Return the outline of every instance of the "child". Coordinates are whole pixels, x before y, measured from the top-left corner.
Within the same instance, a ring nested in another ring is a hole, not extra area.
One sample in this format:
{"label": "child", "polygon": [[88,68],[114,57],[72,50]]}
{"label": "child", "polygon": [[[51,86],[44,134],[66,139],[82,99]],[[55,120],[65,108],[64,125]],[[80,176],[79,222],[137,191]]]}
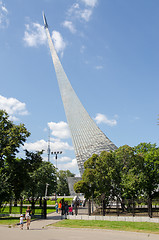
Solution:
{"label": "child", "polygon": [[23,214],[21,214],[20,217],[20,227],[22,231],[23,229]]}
{"label": "child", "polygon": [[69,208],[69,215],[73,215],[73,207],[71,205]]}

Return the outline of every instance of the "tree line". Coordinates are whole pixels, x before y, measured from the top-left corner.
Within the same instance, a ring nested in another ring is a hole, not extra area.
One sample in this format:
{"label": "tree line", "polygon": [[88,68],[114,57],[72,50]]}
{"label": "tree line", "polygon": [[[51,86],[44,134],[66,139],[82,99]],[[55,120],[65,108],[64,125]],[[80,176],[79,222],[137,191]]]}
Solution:
{"label": "tree line", "polygon": [[16,125],[9,119],[9,115],[4,111],[0,109],[0,208],[2,207],[3,203],[11,201],[16,201],[24,198],[29,200],[34,208],[36,200],[45,196],[46,183],[49,184],[47,196],[53,195],[55,192],[59,195],[69,195],[69,191],[67,181],[67,177],[75,175],[68,170],[66,171],[62,170],[58,171],[52,163],[44,161],[42,157],[43,151],[31,152],[25,150],[25,158],[17,158],[16,156],[19,151],[20,146],[24,145],[27,139],[30,135],[30,133],[23,124]]}
{"label": "tree line", "polygon": [[103,200],[107,206],[111,200],[118,200],[121,204],[122,207],[125,199],[133,199],[134,201],[137,199],[147,199],[149,203],[148,207],[151,208],[152,206],[152,200],[159,197],[159,149],[156,144],[146,143],[141,143],[137,146],[131,147],[127,145],[122,146],[113,152],[107,152],[103,151],[100,155],[93,154],[84,164],[85,170],[82,177],[82,180],[78,182],[74,185],[74,189],[76,192],[80,192],[84,193],[87,200],[93,196],[96,202],[101,203]]}

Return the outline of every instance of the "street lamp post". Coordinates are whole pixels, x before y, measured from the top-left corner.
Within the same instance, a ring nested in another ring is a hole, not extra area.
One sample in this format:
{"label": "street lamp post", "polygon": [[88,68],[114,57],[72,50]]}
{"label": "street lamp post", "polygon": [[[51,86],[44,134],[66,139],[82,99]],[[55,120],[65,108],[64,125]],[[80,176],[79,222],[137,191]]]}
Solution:
{"label": "street lamp post", "polygon": [[47,192],[49,184],[47,183],[46,182],[45,194],[45,200],[47,196]]}
{"label": "street lamp post", "polygon": [[49,184],[47,183],[46,182],[45,195],[45,196],[43,204],[43,211],[44,219],[48,218],[47,217],[47,193]]}
{"label": "street lamp post", "polygon": [[92,200],[92,214],[94,210],[93,203],[93,191],[92,184],[90,182],[89,186],[91,190]]}
{"label": "street lamp post", "polygon": [[[55,152],[51,152],[52,156],[54,154],[55,155],[56,163],[56,172],[57,170],[57,158],[58,154],[62,154],[62,151],[59,151]],[[55,192],[55,199],[57,199],[57,192]],[[57,181],[57,173],[56,175],[56,183]]]}
{"label": "street lamp post", "polygon": [[58,154],[62,154],[62,151],[58,151],[56,152],[52,152],[50,153],[55,155],[56,163],[56,170],[57,168],[57,158]]}

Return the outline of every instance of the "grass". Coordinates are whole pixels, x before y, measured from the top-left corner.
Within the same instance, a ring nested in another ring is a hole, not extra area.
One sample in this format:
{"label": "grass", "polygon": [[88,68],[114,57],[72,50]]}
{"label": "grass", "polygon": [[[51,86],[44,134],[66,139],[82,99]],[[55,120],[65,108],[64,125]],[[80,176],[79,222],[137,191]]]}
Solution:
{"label": "grass", "polygon": [[[56,201],[54,200],[48,199],[47,201],[47,205],[55,205],[56,203],[56,202],[60,202],[62,198],[58,198]],[[65,198],[64,196],[64,201],[67,201],[70,205],[72,202],[73,198]],[[30,202],[26,200],[25,201],[24,199],[23,204],[26,204],[30,205]],[[39,204],[39,201],[36,201],[36,204]],[[20,204],[20,202],[17,203]]]}
{"label": "grass", "polygon": [[[0,220],[0,225],[14,226],[14,225],[18,224],[20,220],[19,217],[1,217]],[[33,220],[38,218],[31,218]],[[24,220],[24,224],[26,221],[27,220]]]}
{"label": "grass", "polygon": [[8,226],[17,224],[18,222],[19,224],[19,218],[13,217],[6,217],[8,218],[4,217],[2,218],[0,218],[0,225],[8,225]]}
{"label": "grass", "polygon": [[[19,205],[18,207],[14,207],[13,205],[12,210],[12,214],[20,214],[20,209]],[[55,207],[53,207],[47,206],[47,213],[51,213],[55,211]],[[4,211],[1,211],[0,214],[9,214],[9,206],[8,206],[6,207],[5,207]],[[41,209],[40,207],[36,207],[35,210],[35,215],[40,215],[41,213]],[[28,206],[23,206],[22,210],[22,214],[25,214],[27,207]]]}
{"label": "grass", "polygon": [[124,231],[143,232],[151,233],[155,233],[159,234],[159,225],[158,223],[140,222],[133,222],[115,221],[111,221],[93,220],[63,220],[52,225],[58,227],[77,228],[82,228],[101,229],[107,229]]}

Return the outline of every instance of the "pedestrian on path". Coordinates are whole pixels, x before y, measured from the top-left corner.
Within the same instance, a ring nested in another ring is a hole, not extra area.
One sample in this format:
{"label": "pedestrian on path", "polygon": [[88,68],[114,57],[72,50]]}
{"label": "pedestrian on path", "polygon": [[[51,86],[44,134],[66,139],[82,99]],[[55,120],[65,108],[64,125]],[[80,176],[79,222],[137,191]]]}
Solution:
{"label": "pedestrian on path", "polygon": [[61,214],[61,209],[62,207],[61,200],[58,205],[59,214],[60,212]]}
{"label": "pedestrian on path", "polygon": [[65,202],[65,220],[67,218],[68,212],[68,202]]}
{"label": "pedestrian on path", "polygon": [[69,215],[73,215],[73,207],[72,206],[73,205],[69,206]]}
{"label": "pedestrian on path", "polygon": [[55,210],[56,208],[56,213],[58,213],[58,203],[56,201]]}
{"label": "pedestrian on path", "polygon": [[31,212],[30,206],[28,206],[26,212],[25,217],[27,221],[27,230],[29,230],[31,220],[31,216],[32,210]]}

